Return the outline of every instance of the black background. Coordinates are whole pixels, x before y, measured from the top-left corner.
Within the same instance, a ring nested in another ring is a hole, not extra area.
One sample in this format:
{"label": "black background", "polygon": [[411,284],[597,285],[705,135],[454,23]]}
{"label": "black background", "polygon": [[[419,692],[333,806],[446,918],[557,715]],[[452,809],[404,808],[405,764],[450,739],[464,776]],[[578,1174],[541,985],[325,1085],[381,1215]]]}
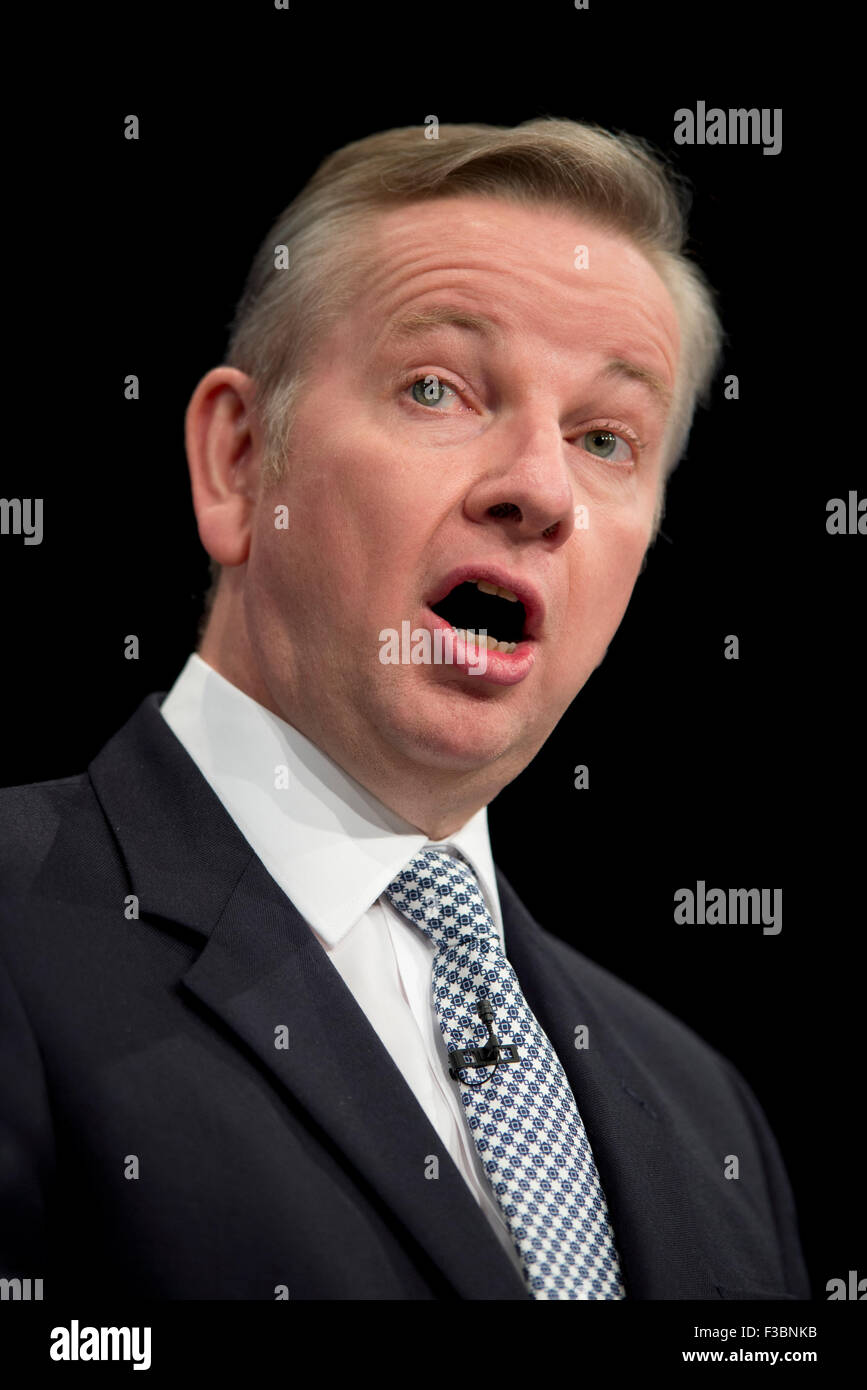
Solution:
{"label": "black background", "polygon": [[[676,1014],[733,1061],[756,1091],[781,1146],[795,1192],[815,1299],[831,1278],[867,1272],[863,1219],[862,894],[864,747],[861,614],[864,537],[827,535],[825,502],[864,486],[859,404],[840,351],[858,344],[836,328],[854,290],[842,274],[855,239],[840,205],[835,167],[847,122],[827,117],[840,91],[815,42],[789,7],[718,7],[711,18],[669,6],[551,3],[508,9],[495,6],[304,6],[293,0],[288,14],[264,3],[114,10],[29,37],[10,60],[28,78],[7,132],[7,400],[2,495],[45,498],[43,544],[3,536],[4,784],[78,773],[150,690],[168,690],[193,646],[208,572],[192,514],[183,443],[183,410],[200,376],[222,358],[230,319],[251,258],[268,226],[329,151],[373,131],[437,119],[509,125],[542,114],[588,120],[648,138],[693,182],[692,248],[717,291],[728,342],[710,408],[698,413],[687,455],[672,479],[662,532],[607,656],[531,766],[489,808],[494,856],[539,921]],[[675,147],[673,111],[696,105],[783,107],[783,153],[771,157],[755,146]],[[675,925],[672,894],[701,879],[710,886],[783,888],[783,930]],[[141,377],[141,401],[123,400],[126,374]],[[123,139],[124,116],[140,116],[141,140]],[[725,374],[739,376],[740,400],[722,398]],[[590,766],[590,790],[573,789],[577,763]],[[140,636],[140,661],[123,659],[128,633]],[[740,660],[723,659],[726,635],[740,637]]]}

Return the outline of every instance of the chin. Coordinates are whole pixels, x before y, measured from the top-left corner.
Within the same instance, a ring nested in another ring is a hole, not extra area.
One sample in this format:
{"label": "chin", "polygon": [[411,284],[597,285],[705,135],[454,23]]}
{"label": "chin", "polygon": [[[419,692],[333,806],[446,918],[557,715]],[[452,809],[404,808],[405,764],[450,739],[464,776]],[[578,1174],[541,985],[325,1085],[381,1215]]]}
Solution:
{"label": "chin", "polygon": [[420,700],[391,712],[387,724],[392,742],[410,760],[438,769],[469,772],[480,771],[502,759],[512,763],[526,743],[527,733],[526,722],[516,712],[474,694],[458,702],[443,698]]}

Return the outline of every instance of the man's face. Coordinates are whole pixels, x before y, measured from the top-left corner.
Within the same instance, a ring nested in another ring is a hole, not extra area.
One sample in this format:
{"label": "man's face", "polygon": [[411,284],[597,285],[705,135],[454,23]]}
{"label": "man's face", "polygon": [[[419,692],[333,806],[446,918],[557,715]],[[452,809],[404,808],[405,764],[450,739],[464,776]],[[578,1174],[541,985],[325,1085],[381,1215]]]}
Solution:
{"label": "man's face", "polygon": [[[570,212],[467,195],[387,210],[377,222],[377,261],[348,314],[317,348],[299,405],[284,477],[258,497],[243,594],[250,643],[273,707],[343,764],[469,773],[492,768],[504,786],[530,761],[603,656],[623,616],[650,537],[660,479],[667,408],[663,394],[617,362],[630,364],[673,389],[680,345],[675,308],[659,276],[630,241]],[[498,636],[497,621],[520,639],[515,654],[490,654],[485,675],[456,664],[383,664],[381,631],[442,627],[449,621]],[[435,310],[489,319],[489,330],[445,322],[424,327],[421,317]],[[479,577],[519,594],[524,607],[488,597],[471,584]],[[274,527],[275,509],[284,503],[288,527]],[[576,269],[576,247],[588,248],[588,265]],[[449,601],[447,592],[457,580],[469,585]]]}

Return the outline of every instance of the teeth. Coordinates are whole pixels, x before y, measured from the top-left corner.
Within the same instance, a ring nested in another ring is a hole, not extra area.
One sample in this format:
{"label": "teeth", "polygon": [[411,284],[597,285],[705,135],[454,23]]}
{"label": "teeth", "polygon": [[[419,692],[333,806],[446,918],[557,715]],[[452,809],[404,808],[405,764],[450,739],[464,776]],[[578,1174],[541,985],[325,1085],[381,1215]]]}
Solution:
{"label": "teeth", "polygon": [[[511,602],[518,602],[518,596],[510,590],[499,586],[487,580],[476,580],[476,587],[485,594],[499,596]],[[502,642],[489,636],[485,638],[487,651],[499,652],[503,654],[511,654],[515,652],[517,647],[517,642]],[[466,630],[460,629],[457,634],[462,637],[465,642],[478,646],[478,642],[475,632]]]}
{"label": "teeth", "polygon": [[[503,654],[511,654],[516,650],[517,642],[501,642],[486,635],[485,642],[488,651],[498,651]],[[478,646],[477,634],[473,631],[461,629],[455,629],[456,633],[465,643]]]}
{"label": "teeth", "polygon": [[517,602],[518,598],[516,594],[509,590],[485,580],[477,580],[476,584],[479,590],[490,595],[497,595],[512,602]]}

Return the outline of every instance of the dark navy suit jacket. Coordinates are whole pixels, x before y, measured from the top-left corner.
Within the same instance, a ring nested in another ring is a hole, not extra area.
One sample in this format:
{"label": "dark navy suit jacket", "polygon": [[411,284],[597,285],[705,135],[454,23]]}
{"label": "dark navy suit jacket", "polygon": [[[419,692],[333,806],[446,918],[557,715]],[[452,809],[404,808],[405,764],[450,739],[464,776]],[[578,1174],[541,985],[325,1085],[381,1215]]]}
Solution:
{"label": "dark navy suit jacket", "polygon": [[[269,1300],[284,1286],[290,1299],[528,1299],[528,1292],[399,1070],[312,932],[256,856],[161,715],[158,694],[150,695],[81,776],[0,791],[3,860],[0,908],[0,1276],[43,1279],[45,1300],[78,1296]],[[562,1061],[590,1139],[608,1205],[629,1299],[809,1299],[791,1190],[776,1144],[753,1094],[729,1063],[674,1017],[536,924],[498,871],[507,952],[531,1007]],[[739,1157],[739,1179],[723,1176],[728,1154]],[[589,1025],[589,1048],[574,1047],[578,1024]],[[130,895],[138,897],[138,920],[125,916]],[[289,1046],[274,1046],[281,1024]]]}

